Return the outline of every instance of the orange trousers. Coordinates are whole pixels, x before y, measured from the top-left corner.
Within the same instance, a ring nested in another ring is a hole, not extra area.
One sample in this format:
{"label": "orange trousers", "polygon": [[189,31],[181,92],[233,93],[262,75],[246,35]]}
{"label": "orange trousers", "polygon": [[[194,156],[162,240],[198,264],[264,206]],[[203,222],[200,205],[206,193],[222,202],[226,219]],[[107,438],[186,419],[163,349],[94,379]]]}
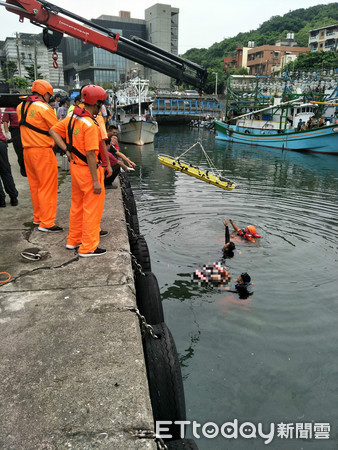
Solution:
{"label": "orange trousers", "polygon": [[42,148],[24,148],[24,161],[29,184],[33,209],[34,222],[39,222],[41,227],[48,228],[55,225],[55,221],[57,209],[58,174],[57,160],[52,148],[44,147]]}
{"label": "orange trousers", "polygon": [[69,234],[67,238],[67,244],[72,245],[77,245],[81,243],[79,250],[80,253],[89,253],[95,251],[99,243],[100,223],[103,211],[105,198],[104,179],[104,171],[102,167],[98,167],[97,172],[99,181],[102,188],[101,194],[94,194],[93,189],[93,183],[89,168],[88,166],[81,165],[71,162],[70,168],[71,174],[71,206],[69,218]]}

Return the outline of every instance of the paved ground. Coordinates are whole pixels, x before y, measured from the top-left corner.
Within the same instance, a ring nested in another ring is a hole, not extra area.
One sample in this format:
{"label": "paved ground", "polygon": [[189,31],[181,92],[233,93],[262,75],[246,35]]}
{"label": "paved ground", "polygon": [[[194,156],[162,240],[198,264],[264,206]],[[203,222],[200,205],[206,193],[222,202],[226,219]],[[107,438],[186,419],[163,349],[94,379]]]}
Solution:
{"label": "paved ground", "polygon": [[[20,176],[14,151],[11,144],[9,150],[13,173],[19,193],[19,206],[11,207],[7,196],[7,208],[0,208],[0,271],[11,274],[11,282],[0,285],[1,392],[0,449],[88,449],[97,448],[118,450],[156,448],[154,441],[136,438],[137,430],[154,430],[138,318],[126,308],[135,306],[135,291],[121,193],[120,189],[108,191],[101,226],[110,233],[99,245],[109,250],[105,256],[94,258],[78,258],[75,251],[65,249],[70,202],[70,175],[60,169],[57,224],[65,228],[65,232],[53,234],[39,232],[32,224],[32,210],[27,179]],[[30,248],[38,248],[50,253],[45,261],[26,261],[21,256],[21,252]],[[0,274],[0,280],[7,277]]]}

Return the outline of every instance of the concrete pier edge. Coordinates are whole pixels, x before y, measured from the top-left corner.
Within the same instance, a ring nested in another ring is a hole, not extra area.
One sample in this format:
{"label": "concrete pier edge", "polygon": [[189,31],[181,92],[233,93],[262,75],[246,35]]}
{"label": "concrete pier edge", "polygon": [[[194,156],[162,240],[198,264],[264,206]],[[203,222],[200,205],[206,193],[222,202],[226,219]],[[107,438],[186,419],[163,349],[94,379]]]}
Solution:
{"label": "concrete pier edge", "polygon": [[[107,191],[101,228],[110,232],[99,244],[108,250],[106,255],[94,258],[79,258],[74,251],[65,249],[70,202],[70,174],[61,170],[62,159],[58,155],[59,184],[57,225],[63,226],[65,231],[57,234],[39,232],[32,222],[32,209],[27,179],[20,175],[15,153],[10,143],[9,152],[13,175],[19,192],[19,206],[11,206],[7,195],[7,207],[0,210],[0,234],[1,248],[0,271],[10,273],[11,282],[0,284],[1,381],[1,418],[0,447],[8,449],[60,449],[64,448],[93,449],[156,449],[156,444],[152,438],[144,439],[137,437],[140,431],[153,432],[154,426],[138,317],[127,308],[136,307],[134,281],[122,199],[120,189]],[[29,261],[21,258],[21,251],[36,247],[49,253],[48,258],[42,261]]]}

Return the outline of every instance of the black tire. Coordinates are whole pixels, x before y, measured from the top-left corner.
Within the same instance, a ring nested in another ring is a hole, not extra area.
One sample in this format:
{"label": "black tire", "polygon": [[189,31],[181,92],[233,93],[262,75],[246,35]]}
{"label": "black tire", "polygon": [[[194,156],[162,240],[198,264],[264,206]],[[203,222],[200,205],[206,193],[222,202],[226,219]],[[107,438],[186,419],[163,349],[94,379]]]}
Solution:
{"label": "black tire", "polygon": [[176,348],[175,343],[169,329],[164,322],[153,326],[154,333],[159,337],[155,340],[150,334],[146,334],[144,341],[144,349],[150,395],[154,418],[154,421],[162,420],[171,421],[172,425],[166,425],[170,428],[168,434],[172,435],[171,440],[180,439],[180,429],[179,425],[172,424],[176,420],[186,420],[186,414],[184,394],[182,377]]}
{"label": "black tire", "polygon": [[136,215],[137,213],[136,203],[134,197],[133,193],[131,188],[127,188],[123,194],[123,200],[125,208],[127,208],[130,214],[132,215]]}
{"label": "black tire", "polygon": [[121,173],[121,171],[120,170],[119,176],[121,185],[125,188],[130,188],[131,185],[127,175],[126,172]]}
{"label": "black tire", "polygon": [[[140,235],[140,231],[138,219],[137,215],[131,215],[127,214],[126,217],[126,221],[129,225],[130,227],[133,231],[135,235],[139,235]],[[130,237],[133,238],[133,237],[135,238],[132,233],[131,231],[130,233]],[[128,231],[130,231],[129,229]]]}
{"label": "black tire", "polygon": [[136,298],[137,306],[140,312],[145,318],[147,323],[151,325],[160,324],[158,323],[164,322],[164,318],[162,302],[159,288],[157,279],[153,272],[147,272],[143,275],[136,272],[135,278]]}
{"label": "black tire", "polygon": [[167,446],[168,450],[198,450],[198,447],[196,443],[193,439],[182,439],[178,440],[172,441],[167,441],[165,445]]}
{"label": "black tire", "polygon": [[131,252],[135,257],[138,263],[142,268],[143,273],[144,272],[151,272],[151,264],[148,246],[144,237],[143,236],[139,236],[136,238],[131,238],[130,240],[130,244]]}
{"label": "black tire", "polygon": [[126,187],[124,190],[123,195],[126,197],[130,198],[134,198],[134,194],[132,188],[130,187]]}

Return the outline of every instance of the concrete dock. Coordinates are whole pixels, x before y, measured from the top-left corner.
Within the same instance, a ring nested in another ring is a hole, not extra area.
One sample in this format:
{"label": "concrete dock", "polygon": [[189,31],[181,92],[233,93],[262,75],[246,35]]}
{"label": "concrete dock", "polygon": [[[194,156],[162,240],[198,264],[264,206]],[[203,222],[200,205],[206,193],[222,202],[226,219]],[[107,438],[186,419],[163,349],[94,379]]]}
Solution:
{"label": "concrete dock", "polygon": [[[1,394],[1,408],[0,449],[122,449],[156,449],[154,440],[137,437],[140,431],[153,431],[154,427],[138,317],[127,308],[136,306],[133,273],[122,199],[121,189],[107,191],[101,228],[110,232],[99,244],[108,251],[106,255],[94,258],[79,258],[75,251],[66,249],[71,190],[69,173],[59,169],[59,184],[57,225],[64,227],[64,232],[54,234],[40,232],[32,223],[32,209],[27,178],[20,175],[15,152],[10,143],[9,154],[14,178],[19,194],[19,206],[10,206],[8,195],[6,208],[0,208],[0,237],[1,243],[0,272],[7,272],[12,277],[9,282],[0,284]],[[38,248],[48,253],[46,260],[32,261],[22,259],[21,252],[31,248]],[[7,274],[1,274],[0,281],[8,278]],[[58,161],[61,168],[61,156]]]}

